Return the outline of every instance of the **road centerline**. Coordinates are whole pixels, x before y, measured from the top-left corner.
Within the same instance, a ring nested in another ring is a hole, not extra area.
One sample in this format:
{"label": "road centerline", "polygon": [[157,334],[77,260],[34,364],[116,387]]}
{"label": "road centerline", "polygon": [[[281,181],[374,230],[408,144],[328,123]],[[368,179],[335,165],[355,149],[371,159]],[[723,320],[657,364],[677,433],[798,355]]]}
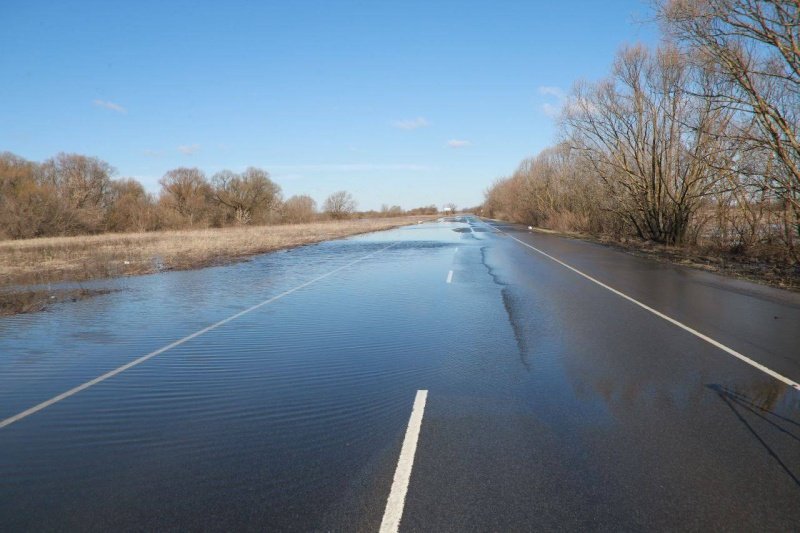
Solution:
{"label": "road centerline", "polygon": [[428,392],[427,390],[417,390],[412,410],[397,465],[379,533],[394,533],[398,531],[403,511],[415,455]]}
{"label": "road centerline", "polygon": [[721,350],[772,377],[790,386],[796,390],[800,391],[800,384],[765,366],[737,351],[677,320],[649,306],[585,273],[557,258],[517,238],[510,234],[488,224],[484,223],[488,226],[542,255],[563,266],[605,289],[625,299],[647,311],[686,331]]}
{"label": "road centerline", "polygon": [[121,366],[38,404],[21,412],[0,421],[0,429],[4,428],[35,413],[119,374],[171,349],[176,347],[232,321],[242,316],[322,280],[336,273],[367,259],[396,245],[396,242],[370,253],[313,279],[250,307],[149,353]]}

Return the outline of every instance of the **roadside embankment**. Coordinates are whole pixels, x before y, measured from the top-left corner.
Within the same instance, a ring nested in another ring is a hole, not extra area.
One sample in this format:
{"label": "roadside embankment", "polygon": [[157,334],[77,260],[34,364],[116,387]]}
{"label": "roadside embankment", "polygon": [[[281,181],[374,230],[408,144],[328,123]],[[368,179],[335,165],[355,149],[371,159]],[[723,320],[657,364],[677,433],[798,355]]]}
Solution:
{"label": "roadside embankment", "polygon": [[784,261],[770,261],[762,257],[751,256],[744,253],[736,254],[701,246],[678,247],[632,239],[620,240],[607,236],[573,232],[563,232],[545,228],[531,227],[531,231],[551,234],[563,237],[583,240],[611,247],[630,254],[697,269],[713,272],[770,286],[800,292],[800,263],[791,263]]}

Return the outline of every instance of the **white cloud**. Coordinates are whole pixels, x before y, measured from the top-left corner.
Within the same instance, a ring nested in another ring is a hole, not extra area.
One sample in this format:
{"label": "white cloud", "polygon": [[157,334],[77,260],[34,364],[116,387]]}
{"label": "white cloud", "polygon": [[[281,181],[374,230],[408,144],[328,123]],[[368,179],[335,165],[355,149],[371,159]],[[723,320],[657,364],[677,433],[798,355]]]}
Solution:
{"label": "white cloud", "polygon": [[269,168],[272,169],[290,172],[357,172],[388,171],[398,170],[405,171],[427,171],[434,168],[426,165],[410,164],[381,164],[359,163],[348,163],[344,164],[328,164],[284,165],[270,165]]}
{"label": "white cloud", "polygon": [[471,145],[471,142],[467,140],[463,140],[453,139],[447,142],[447,145],[452,148],[457,149],[465,147]]}
{"label": "white cloud", "polygon": [[540,94],[548,97],[555,102],[547,102],[541,105],[541,109],[544,114],[551,118],[558,118],[561,113],[563,107],[567,101],[567,96],[565,91],[556,86],[540,86],[538,89]]}
{"label": "white cloud", "polygon": [[196,144],[190,145],[181,145],[177,147],[178,151],[186,155],[191,155],[195,153],[200,150],[200,145]]}
{"label": "white cloud", "polygon": [[593,102],[581,96],[576,96],[564,102],[562,108],[571,114],[588,115],[597,115],[600,111]]}
{"label": "white cloud", "polygon": [[556,97],[557,99],[562,100],[566,98],[566,94],[561,88],[554,86],[539,86],[539,93],[543,95],[547,95]]}
{"label": "white cloud", "polygon": [[417,118],[409,119],[399,120],[392,123],[393,127],[406,130],[413,130],[429,126],[430,122],[426,118],[422,117],[415,117]]}
{"label": "white cloud", "polygon": [[558,118],[561,112],[561,105],[553,105],[549,103],[544,103],[542,106],[542,110],[544,114],[551,118]]}
{"label": "white cloud", "polygon": [[96,106],[115,111],[119,113],[126,114],[127,110],[122,106],[118,104],[108,101],[98,99],[94,99],[92,103]]}

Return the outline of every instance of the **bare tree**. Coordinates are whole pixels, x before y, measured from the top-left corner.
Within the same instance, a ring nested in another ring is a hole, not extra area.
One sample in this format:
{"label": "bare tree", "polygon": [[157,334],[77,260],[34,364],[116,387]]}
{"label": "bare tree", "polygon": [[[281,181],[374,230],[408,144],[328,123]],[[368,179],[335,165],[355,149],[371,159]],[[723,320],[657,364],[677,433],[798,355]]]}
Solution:
{"label": "bare tree", "polygon": [[212,190],[204,174],[200,169],[181,167],[167,172],[158,182],[162,186],[161,201],[164,206],[173,211],[189,226],[204,222],[208,214],[209,208],[209,200],[212,195]]}
{"label": "bare tree", "polygon": [[281,204],[281,188],[271,180],[268,172],[254,167],[250,167],[239,175],[226,170],[213,175],[212,182],[214,189],[213,194],[216,201],[230,210],[231,217],[239,224],[247,224],[253,222],[265,222],[271,213]]}
{"label": "bare tree", "polygon": [[725,131],[730,122],[729,114],[708,100],[694,96],[688,91],[690,70],[679,51],[672,47],[662,48],[653,53],[640,46],[625,48],[617,57],[612,77],[594,86],[578,86],[568,104],[564,121],[570,132],[570,143],[585,156],[604,183],[608,194],[616,201],[610,208],[642,238],[669,244],[681,243],[686,236],[692,216],[701,204],[703,198],[711,194],[716,183],[722,178],[717,169],[720,165],[708,164],[716,158],[724,157]]}
{"label": "bare tree", "polygon": [[54,188],[59,193],[59,199],[63,204],[62,215],[60,223],[62,233],[88,233],[101,231],[111,179],[114,170],[112,166],[98,158],[75,154],[61,153],[45,161],[39,168],[41,184]]}
{"label": "bare tree", "polygon": [[317,208],[316,203],[310,196],[304,195],[289,197],[283,205],[283,217],[285,221],[293,223],[301,223],[313,221]]}
{"label": "bare tree", "polygon": [[129,178],[112,181],[109,193],[109,199],[106,217],[106,230],[119,232],[132,231],[142,232],[154,229],[156,224],[155,201],[138,181]]}
{"label": "bare tree", "polygon": [[349,192],[343,190],[333,193],[327,197],[323,205],[324,212],[334,219],[340,219],[349,218],[356,209],[356,203],[352,196]]}
{"label": "bare tree", "polygon": [[430,215],[438,213],[438,208],[432,204],[432,205],[413,208],[407,211],[407,214],[412,215]]}
{"label": "bare tree", "polygon": [[8,152],[0,153],[0,238],[9,238],[16,239],[58,234],[63,232],[62,224],[64,206],[54,185],[40,183],[37,179],[38,165]]}
{"label": "bare tree", "polygon": [[387,204],[381,204],[380,215],[386,217],[394,217],[401,216],[405,213],[401,206],[395,205],[390,206]]}
{"label": "bare tree", "polygon": [[764,186],[777,191],[794,212],[795,235],[800,235],[800,5],[797,0],[660,0],[659,13],[668,30],[680,40],[700,52],[695,55],[699,67],[715,74],[723,81],[710,92],[704,92],[703,96],[749,117],[742,122],[754,124],[754,128],[744,127],[736,135],[754,149],[763,149],[765,157],[759,157],[765,163],[761,168],[749,170],[760,175]]}
{"label": "bare tree", "polygon": [[593,170],[586,165],[584,159],[565,142],[539,152],[536,157],[528,158],[522,161],[512,176],[498,180],[485,192],[485,200],[482,210],[485,214],[527,224],[565,231],[601,232],[615,229],[602,209],[608,204],[607,195]]}
{"label": "bare tree", "polygon": [[53,184],[65,194],[70,207],[77,209],[101,206],[106,198],[111,181],[111,176],[114,172],[113,167],[100,159],[77,154],[69,154],[61,153],[41,164],[43,179]]}
{"label": "bare tree", "polygon": [[632,233],[644,239],[670,244],[711,244],[721,251],[758,254],[769,259],[781,258],[796,263],[799,254],[793,244],[800,236],[800,142],[800,3],[796,0],[658,0],[660,17],[676,41],[651,53],[642,47],[629,47],[618,54],[611,77],[596,84],[578,84],[564,109],[562,123],[569,150],[549,149],[523,162],[512,176],[497,181],[487,190],[484,213],[554,228],[610,233],[619,236]]}

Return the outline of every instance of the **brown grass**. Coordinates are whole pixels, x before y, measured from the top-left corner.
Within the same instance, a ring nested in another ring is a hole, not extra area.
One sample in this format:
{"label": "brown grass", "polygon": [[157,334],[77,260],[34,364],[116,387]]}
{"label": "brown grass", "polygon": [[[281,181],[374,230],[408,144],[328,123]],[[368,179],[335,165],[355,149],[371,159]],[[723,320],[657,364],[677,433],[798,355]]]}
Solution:
{"label": "brown grass", "polygon": [[347,220],[285,225],[173,231],[32,239],[0,242],[0,287],[67,281],[82,281],[90,279],[150,273],[163,270],[188,269],[240,260],[256,254],[363,233],[388,229],[409,224],[428,217],[397,217],[393,218]]}

